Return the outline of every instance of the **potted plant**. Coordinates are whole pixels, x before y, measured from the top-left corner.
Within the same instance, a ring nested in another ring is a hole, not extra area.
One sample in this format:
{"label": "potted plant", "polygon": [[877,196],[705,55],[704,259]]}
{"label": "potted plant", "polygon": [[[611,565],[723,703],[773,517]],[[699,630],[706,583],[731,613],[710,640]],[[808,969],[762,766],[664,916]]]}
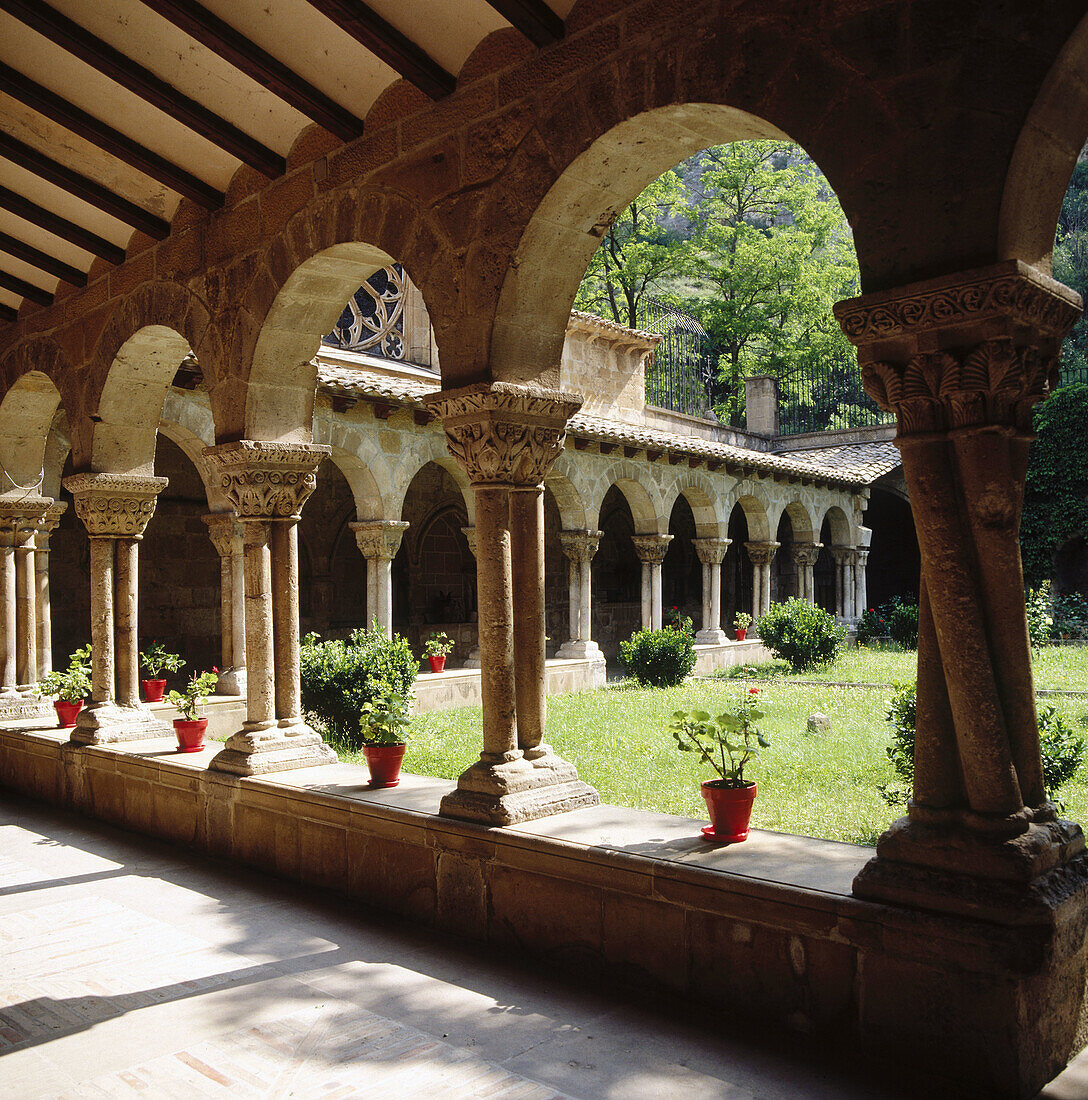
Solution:
{"label": "potted plant", "polygon": [[371,778],[371,786],[378,788],[392,787],[399,784],[399,774],[406,746],[404,732],[409,723],[409,709],[406,697],[393,690],[387,690],[362,704],[360,718],[361,739]]}
{"label": "potted plant", "polygon": [[432,672],[437,673],[443,671],[447,656],[454,647],[454,643],[445,632],[439,631],[431,634],[425,642],[423,654],[429,661]]}
{"label": "potted plant", "polygon": [[75,727],[77,715],[84,705],[84,697],[90,693],[92,687],[90,674],[91,646],[87,644],[70,655],[68,668],[64,671],[52,670],[35,688],[39,697],[54,696],[53,704],[58,716],[59,729]]}
{"label": "potted plant", "polygon": [[176,672],[187,663],[177,654],[168,652],[161,643],[153,641],[149,647],[140,654],[140,663],[150,677],[141,681],[146,702],[162,702],[167,681],[160,675],[164,672]]}
{"label": "potted plant", "polygon": [[179,710],[181,717],[172,720],[177,738],[180,752],[200,752],[204,746],[204,736],[208,722],[208,717],[197,717],[197,711],[204,706],[218,679],[218,669],[213,667],[212,672],[193,673],[183,693],[173,690],[169,693],[169,702]]}
{"label": "potted plant", "polygon": [[757,790],[757,784],[744,779],[744,769],[749,760],[759,755],[758,748],[770,744],[756,724],[764,717],[759,688],[751,687],[741,693],[735,710],[713,718],[705,711],[675,712],[669,728],[681,751],[697,753],[716,770],[720,778],[702,782],[701,788],[712,823],[701,831],[707,838],[724,843],[737,843],[747,839],[751,812]]}
{"label": "potted plant", "polygon": [[745,640],[748,627],[752,624],[753,619],[750,614],[743,612],[737,612],[734,617],[733,623],[735,632],[736,640],[741,641]]}

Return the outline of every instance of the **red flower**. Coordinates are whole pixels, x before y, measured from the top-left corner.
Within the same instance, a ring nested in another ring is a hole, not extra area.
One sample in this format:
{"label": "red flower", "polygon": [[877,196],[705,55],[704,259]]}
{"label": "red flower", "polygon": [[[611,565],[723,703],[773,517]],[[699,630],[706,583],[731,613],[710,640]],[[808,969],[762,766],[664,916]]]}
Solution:
{"label": "red flower", "polygon": [[748,689],[749,694],[759,694],[761,689],[756,687],[752,687]]}
{"label": "red flower", "polygon": [[212,666],[212,670],[215,674],[219,675],[219,671],[216,666]]}

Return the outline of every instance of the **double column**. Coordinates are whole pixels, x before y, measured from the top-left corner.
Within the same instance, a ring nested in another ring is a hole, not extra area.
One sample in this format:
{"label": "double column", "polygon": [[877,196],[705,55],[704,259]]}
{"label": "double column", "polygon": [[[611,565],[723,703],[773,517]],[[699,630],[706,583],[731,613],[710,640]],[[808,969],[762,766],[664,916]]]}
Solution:
{"label": "double column", "polygon": [[478,761],[460,776],[457,789],[442,799],[441,812],[447,816],[504,825],[598,803],[596,792],[578,779],[575,767],[556,756],[543,740],[545,723],[543,481],[545,473],[562,449],[566,422],[581,404],[577,396],[505,383],[491,383],[429,395],[426,402],[443,421],[449,449],[468,474],[476,502],[476,546],[483,733],[483,750]]}
{"label": "double column", "polygon": [[577,659],[604,660],[603,654],[596,642],[592,640],[592,562],[604,533],[598,530],[566,530],[559,533],[560,543],[569,563],[569,640],[562,645],[558,652],[560,658]]}
{"label": "double column", "polygon": [[882,408],[893,412],[922,557],[914,789],[907,816],[891,826],[853,886],[860,896],[961,913],[997,923],[1051,921],[1055,909],[1084,887],[1075,860],[1086,848],[1079,826],[1058,820],[1043,783],[1018,537],[1034,405],[1057,378],[1061,340],[1079,315],[1079,297],[1030,266],[1008,262],[838,304],[836,312],[845,332],[857,346],[866,390]]}
{"label": "double column", "polygon": [[400,546],[404,532],[410,524],[404,521],[382,520],[351,522],[350,528],[354,531],[358,547],[366,562],[367,619],[366,624],[368,629],[376,623],[388,635],[392,635],[392,562]]}
{"label": "double column", "polygon": [[35,594],[37,664],[38,670],[36,679],[41,680],[52,671],[51,597],[50,592],[49,561],[51,533],[57,528],[67,507],[67,503],[54,501],[47,506],[45,513],[37,528],[34,545]]}
{"label": "double column", "polygon": [[316,469],[331,450],[325,446],[244,440],[204,449],[203,455],[242,526],[242,543],[247,716],[242,729],[230,737],[209,767],[238,775],[251,775],[336,762],[335,754],[304,721],[301,714],[297,527],[302,506],[316,487]]}
{"label": "double column", "polygon": [[203,516],[211,540],[220,558],[221,566],[220,594],[221,599],[221,670],[218,677],[216,690],[218,694],[240,696],[246,694],[246,656],[244,592],[243,528],[234,512],[222,512]]}
{"label": "double column", "polygon": [[62,484],[73,494],[75,513],[87,529],[89,547],[92,663],[91,701],[79,715],[71,739],[77,743],[96,744],[153,737],[168,734],[169,726],[154,718],[140,702],[138,652],[138,544],[155,509],[157,496],[167,484],[167,478],[112,473],[81,473],[66,478]]}
{"label": "double column", "polygon": [[752,588],[753,618],[757,619],[769,609],[771,602],[771,563],[780,544],[773,541],[747,541],[745,545],[753,572]]}
{"label": "double column", "polygon": [[845,622],[856,619],[855,603],[856,597],[856,550],[852,547],[832,547],[830,551],[835,568],[834,578],[835,606],[836,617]]}
{"label": "double column", "polygon": [[726,643],[727,637],[721,626],[721,565],[732,540],[723,538],[698,538],[692,541],[702,567],[702,593],[703,597],[702,628],[695,636],[695,642],[699,644],[718,645]]}
{"label": "double column", "polygon": [[817,543],[794,543],[790,549],[790,555],[797,569],[798,583],[798,598],[811,604],[815,603],[814,567],[823,544]]}
{"label": "double column", "polygon": [[667,534],[638,534],[631,537],[637,556],[642,565],[641,580],[641,618],[642,628],[648,630],[662,629],[663,621],[662,575],[663,562],[669,546],[674,536]]}

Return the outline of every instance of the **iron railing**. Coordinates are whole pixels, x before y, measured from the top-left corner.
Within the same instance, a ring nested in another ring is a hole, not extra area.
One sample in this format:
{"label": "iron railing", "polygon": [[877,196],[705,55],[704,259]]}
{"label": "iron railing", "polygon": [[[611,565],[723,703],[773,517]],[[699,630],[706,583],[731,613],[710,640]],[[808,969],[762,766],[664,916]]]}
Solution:
{"label": "iron railing", "polygon": [[779,431],[782,436],[839,429],[874,426],[894,422],[894,415],[882,411],[864,391],[859,364],[854,356],[840,360],[797,368],[778,378],[779,402]]}

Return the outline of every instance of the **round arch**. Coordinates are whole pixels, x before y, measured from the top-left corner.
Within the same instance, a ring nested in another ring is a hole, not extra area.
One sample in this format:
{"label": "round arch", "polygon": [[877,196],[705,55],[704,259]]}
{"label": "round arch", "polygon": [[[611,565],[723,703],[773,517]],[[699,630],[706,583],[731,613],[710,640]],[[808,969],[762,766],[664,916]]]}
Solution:
{"label": "round arch", "polygon": [[191,427],[163,418],[159,420],[158,432],[177,446],[194,466],[204,485],[210,512],[230,511],[232,507],[208,469],[202,454],[203,448],[208,445],[203,438],[192,431]]}
{"label": "round arch", "polygon": [[41,371],[30,371],[21,375],[7,391],[0,403],[0,468],[5,480],[0,492],[31,490],[42,492],[46,474],[46,455],[50,429],[61,403],[61,395],[50,377]]}
{"label": "round arch", "polygon": [[839,547],[850,547],[854,545],[853,530],[846,513],[836,504],[827,509],[821,522],[821,532],[826,523],[830,532],[832,546]]}
{"label": "round arch", "polygon": [[763,495],[750,488],[744,488],[735,493],[729,507],[730,515],[734,508],[739,506],[744,515],[748,530],[749,541],[765,542],[771,540],[770,507]]}
{"label": "round arch", "polygon": [[671,516],[673,508],[680,497],[684,498],[691,509],[696,529],[696,538],[714,538],[725,537],[726,519],[722,514],[721,498],[709,481],[698,480],[692,476],[675,485],[673,495],[665,497],[664,512]]}
{"label": "round arch", "polygon": [[798,543],[814,543],[818,541],[818,531],[815,521],[808,508],[800,500],[795,500],[783,505],[774,517],[770,527],[776,530],[783,516],[788,517],[791,525],[794,541]]}
{"label": "round arch", "polygon": [[559,512],[562,530],[585,530],[587,522],[586,510],[580,493],[568,476],[556,470],[554,465],[545,478],[545,488],[551,492]]}
{"label": "round arch", "polygon": [[465,507],[470,527],[475,525],[475,497],[467,476],[463,469],[449,453],[445,446],[444,436],[435,433],[431,438],[431,445],[413,453],[396,471],[393,489],[394,494],[390,502],[393,506],[393,518],[402,519],[405,499],[412,482],[420,471],[429,463],[433,463],[447,471],[459,488]]}

